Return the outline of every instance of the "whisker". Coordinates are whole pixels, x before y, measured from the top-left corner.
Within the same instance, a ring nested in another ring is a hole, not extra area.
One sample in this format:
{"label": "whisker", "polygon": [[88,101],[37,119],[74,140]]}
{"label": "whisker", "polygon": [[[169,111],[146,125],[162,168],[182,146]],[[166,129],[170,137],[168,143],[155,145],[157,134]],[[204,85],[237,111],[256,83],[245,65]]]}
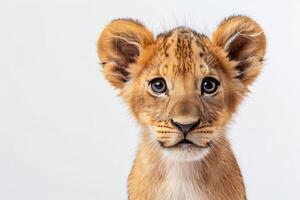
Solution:
{"label": "whisker", "polygon": [[198,127],[197,126],[196,131],[197,129],[206,128],[213,127],[213,125],[203,125]]}
{"label": "whisker", "polygon": [[196,134],[197,133],[206,133],[210,134],[214,132],[212,131],[200,131],[196,132],[192,132]]}
{"label": "whisker", "polygon": [[175,128],[163,125],[158,125],[157,127],[164,128],[168,128],[173,129]]}
{"label": "whisker", "polygon": [[166,136],[164,137],[157,137],[157,139],[172,139],[170,137]]}
{"label": "whisker", "polygon": [[177,133],[179,132],[169,131],[155,131],[158,133]]}

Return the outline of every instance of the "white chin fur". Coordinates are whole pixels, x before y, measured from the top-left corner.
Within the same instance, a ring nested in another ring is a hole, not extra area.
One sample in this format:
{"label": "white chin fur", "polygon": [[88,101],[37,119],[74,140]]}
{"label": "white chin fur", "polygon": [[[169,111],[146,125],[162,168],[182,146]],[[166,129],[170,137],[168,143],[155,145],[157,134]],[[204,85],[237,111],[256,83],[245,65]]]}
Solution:
{"label": "white chin fur", "polygon": [[163,155],[168,159],[173,161],[182,162],[187,162],[198,161],[202,159],[209,153],[209,149],[207,148],[184,147],[182,148],[167,148],[163,149]]}

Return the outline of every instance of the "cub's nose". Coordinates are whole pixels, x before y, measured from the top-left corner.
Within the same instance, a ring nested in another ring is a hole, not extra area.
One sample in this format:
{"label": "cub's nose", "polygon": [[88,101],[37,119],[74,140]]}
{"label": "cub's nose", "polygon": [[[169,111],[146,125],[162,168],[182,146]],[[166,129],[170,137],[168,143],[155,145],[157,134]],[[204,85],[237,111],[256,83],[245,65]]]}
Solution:
{"label": "cub's nose", "polygon": [[187,133],[194,129],[199,125],[200,121],[201,120],[198,120],[188,124],[182,124],[177,122],[172,119],[171,120],[171,124],[176,128],[181,131],[184,135],[185,137]]}

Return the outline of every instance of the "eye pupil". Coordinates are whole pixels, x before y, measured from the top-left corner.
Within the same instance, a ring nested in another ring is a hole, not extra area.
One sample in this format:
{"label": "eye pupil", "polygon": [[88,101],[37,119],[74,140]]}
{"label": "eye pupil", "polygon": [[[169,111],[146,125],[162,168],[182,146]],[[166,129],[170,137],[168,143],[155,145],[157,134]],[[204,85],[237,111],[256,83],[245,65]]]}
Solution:
{"label": "eye pupil", "polygon": [[163,86],[164,85],[160,82],[156,82],[154,83],[154,87],[155,87],[159,89],[161,89]]}
{"label": "eye pupil", "polygon": [[211,81],[206,81],[204,84],[204,88],[208,91],[213,90],[215,87],[215,83]]}
{"label": "eye pupil", "polygon": [[152,91],[156,93],[160,93],[158,94],[166,92],[167,88],[165,80],[162,78],[156,78],[152,80],[151,79],[150,83]]}
{"label": "eye pupil", "polygon": [[203,79],[201,91],[202,95],[204,93],[210,94],[214,93],[217,89],[219,85],[219,81],[214,78],[210,77],[207,77]]}

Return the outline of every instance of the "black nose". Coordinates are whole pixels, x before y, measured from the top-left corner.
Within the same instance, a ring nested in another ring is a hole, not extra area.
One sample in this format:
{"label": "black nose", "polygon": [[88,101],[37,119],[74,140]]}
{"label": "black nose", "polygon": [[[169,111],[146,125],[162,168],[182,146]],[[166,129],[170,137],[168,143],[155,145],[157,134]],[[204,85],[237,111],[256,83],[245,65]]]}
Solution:
{"label": "black nose", "polygon": [[173,120],[171,120],[172,125],[182,132],[184,135],[184,136],[189,132],[198,126],[200,122],[200,120],[193,122],[189,124],[181,124]]}

